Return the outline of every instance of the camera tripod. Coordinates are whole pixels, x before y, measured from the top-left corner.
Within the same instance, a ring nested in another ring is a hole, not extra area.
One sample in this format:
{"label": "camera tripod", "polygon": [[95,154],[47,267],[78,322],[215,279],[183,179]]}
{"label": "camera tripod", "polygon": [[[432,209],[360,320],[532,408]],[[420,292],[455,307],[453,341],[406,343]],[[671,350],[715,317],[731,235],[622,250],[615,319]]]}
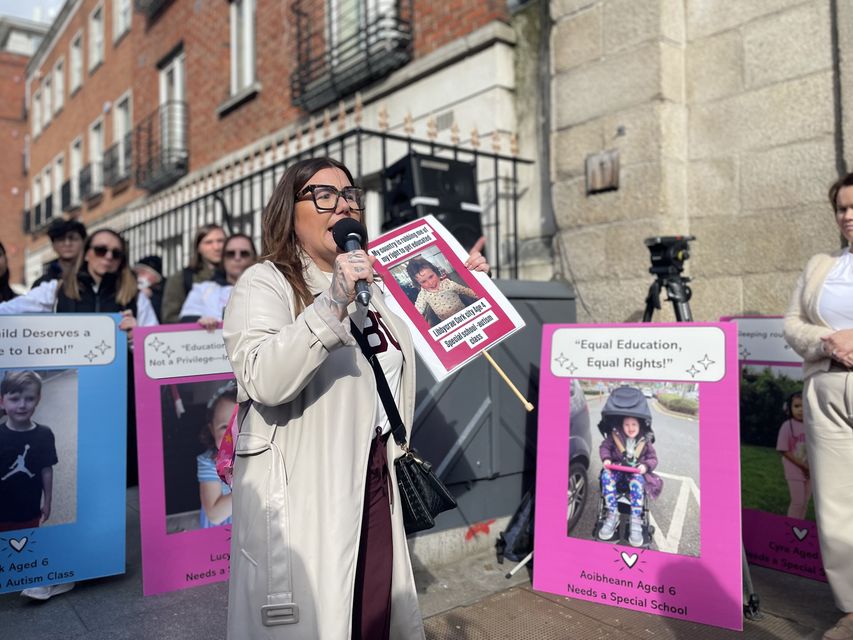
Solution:
{"label": "camera tripod", "polygon": [[[687,284],[691,279],[681,276],[678,270],[674,269],[667,273],[658,273],[655,281],[650,285],[646,300],[643,322],[651,322],[654,310],[661,310],[661,290],[665,288],[668,296],[667,300],[672,302],[677,322],[691,322],[693,318],[689,303],[693,293]],[[754,620],[761,619],[763,615],[760,610],[760,599],[754,589],[745,549],[742,543],[742,566],[747,594],[747,601],[743,606],[744,614],[747,619]]]}
{"label": "camera tripod", "polygon": [[650,285],[646,299],[646,304],[642,322],[652,322],[652,317],[655,309],[661,310],[661,290],[665,289],[667,293],[667,301],[672,302],[677,322],[691,322],[693,318],[689,303],[693,293],[687,284],[691,279],[677,273],[657,274],[657,279]]}

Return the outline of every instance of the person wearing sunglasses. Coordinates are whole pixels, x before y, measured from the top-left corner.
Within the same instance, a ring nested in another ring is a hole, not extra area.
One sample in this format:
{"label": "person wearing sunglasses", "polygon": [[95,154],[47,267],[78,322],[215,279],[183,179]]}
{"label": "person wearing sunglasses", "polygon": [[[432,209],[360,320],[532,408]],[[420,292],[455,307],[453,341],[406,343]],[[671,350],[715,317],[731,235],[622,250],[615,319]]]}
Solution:
{"label": "person wearing sunglasses", "polygon": [[234,286],[245,270],[257,261],[257,252],[253,241],[249,236],[242,234],[234,234],[225,242],[221,268],[216,271],[213,280],[194,284],[180,311],[180,322],[196,322],[209,331],[214,331],[219,325]]}
{"label": "person wearing sunglasses", "polygon": [[35,313],[121,313],[124,317],[118,327],[128,333],[129,342],[132,338],[131,330],[135,326],[150,326],[158,324],[155,313],[147,297],[139,294],[136,278],[128,266],[126,243],[120,234],[110,229],[100,229],[87,238],[83,247],[82,260],[68,270],[61,280],[49,280],[32,289],[26,294],[0,305],[0,314]]}
{"label": "person wearing sunglasses", "polygon": [[[372,368],[355,340],[352,328],[363,333],[385,375],[407,428],[412,425],[415,393],[415,353],[407,323],[391,311],[372,269],[373,260],[364,250],[341,253],[331,233],[335,223],[348,218],[364,223],[365,197],[345,165],[326,157],[297,161],[284,172],[263,212],[263,257],[237,281],[225,310],[222,334],[238,386],[239,424],[233,478],[231,564],[227,637],[302,640],[321,638],[420,640],[424,635],[392,461],[402,453],[392,437]],[[356,281],[370,282],[371,296],[368,307],[355,302]],[[468,268],[488,271],[486,260],[479,253],[469,256]]]}

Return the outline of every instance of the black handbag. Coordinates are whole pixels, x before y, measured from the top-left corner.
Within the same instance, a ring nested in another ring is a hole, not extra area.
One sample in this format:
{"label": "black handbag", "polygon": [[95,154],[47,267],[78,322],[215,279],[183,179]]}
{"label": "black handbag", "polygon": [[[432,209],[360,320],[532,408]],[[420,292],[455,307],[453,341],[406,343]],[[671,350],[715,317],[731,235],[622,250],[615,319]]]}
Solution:
{"label": "black handbag", "polygon": [[409,534],[432,528],[435,524],[435,517],[442,512],[455,508],[457,504],[455,498],[432,470],[432,465],[418,456],[416,451],[407,446],[405,429],[383,371],[378,361],[361,332],[351,323],[351,330],[362,351],[372,366],[376,380],[378,393],[390,422],[392,434],[397,444],[405,452],[393,462],[394,464],[402,509],[405,530]]}

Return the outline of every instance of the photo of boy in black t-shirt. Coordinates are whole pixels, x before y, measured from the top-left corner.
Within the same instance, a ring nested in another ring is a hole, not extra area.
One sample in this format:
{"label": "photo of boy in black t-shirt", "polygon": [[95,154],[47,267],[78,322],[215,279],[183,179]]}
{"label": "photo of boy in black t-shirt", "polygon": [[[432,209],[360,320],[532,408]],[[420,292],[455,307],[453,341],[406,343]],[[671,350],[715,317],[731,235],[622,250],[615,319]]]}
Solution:
{"label": "photo of boy in black t-shirt", "polygon": [[0,420],[0,532],[37,527],[50,518],[53,487],[53,467],[58,461],[53,433],[49,427],[35,423],[32,418],[41,398],[42,380],[35,371],[7,371],[0,385],[0,406],[6,414]]}

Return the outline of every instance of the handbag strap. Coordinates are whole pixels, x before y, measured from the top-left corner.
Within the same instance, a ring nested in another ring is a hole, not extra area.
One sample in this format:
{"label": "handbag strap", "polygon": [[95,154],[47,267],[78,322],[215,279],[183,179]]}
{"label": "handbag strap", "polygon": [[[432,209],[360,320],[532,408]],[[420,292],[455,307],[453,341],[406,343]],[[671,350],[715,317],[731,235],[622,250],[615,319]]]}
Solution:
{"label": "handbag strap", "polygon": [[372,367],[376,381],[378,394],[380,398],[391,425],[391,431],[396,442],[403,450],[407,450],[405,428],[383,370],[376,355],[370,347],[367,340],[350,319],[351,331],[363,353]]}

